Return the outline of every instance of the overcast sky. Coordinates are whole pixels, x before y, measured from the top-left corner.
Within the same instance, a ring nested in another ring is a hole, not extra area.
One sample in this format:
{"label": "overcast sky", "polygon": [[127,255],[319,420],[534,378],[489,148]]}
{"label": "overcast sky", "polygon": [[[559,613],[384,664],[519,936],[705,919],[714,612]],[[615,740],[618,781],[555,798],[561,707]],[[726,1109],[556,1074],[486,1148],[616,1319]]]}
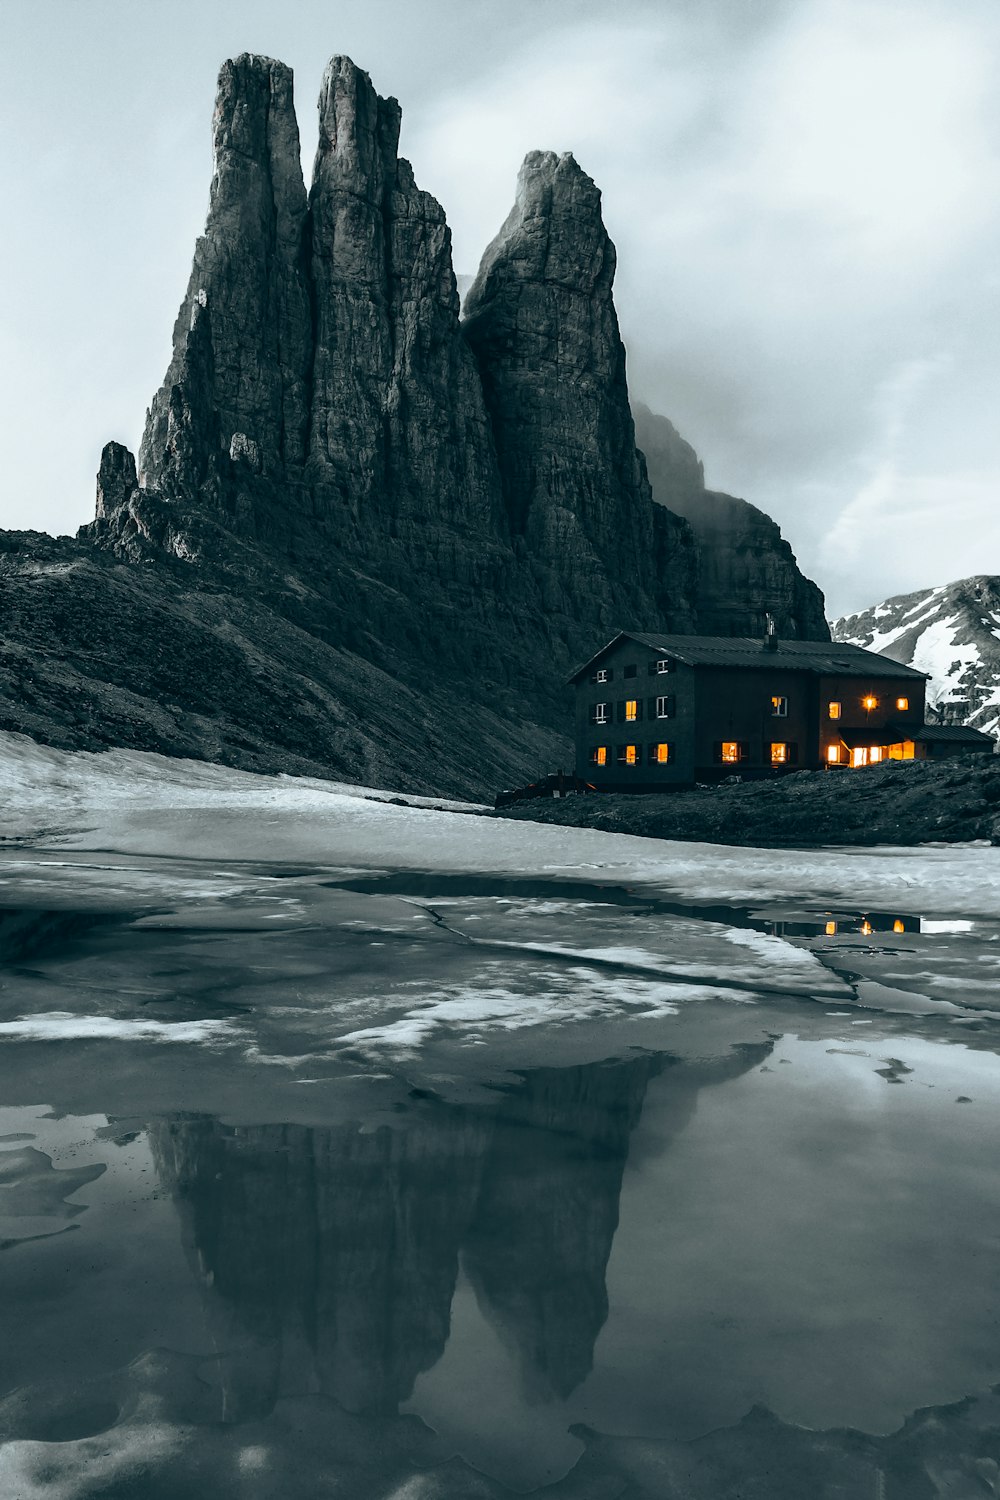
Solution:
{"label": "overcast sky", "polygon": [[520,159],[529,148],[570,149],[603,190],[606,221],[620,253],[616,293],[634,393],[671,417],[704,459],[708,484],[749,498],[776,518],[835,615],[895,594],[1000,566],[1000,2],[991,0],[391,0],[2,0],[0,54],[4,59],[0,343],[0,526],[70,532],[91,517],[99,450],[112,437],[136,447],[146,405],[167,367],[172,326],[207,203],[214,82],[222,60],[248,49],[292,64],[306,163],[316,145],[315,102],[326,58],[345,51],[404,106],[402,146],[421,184],[442,200],[454,233],[456,269],[470,274],[509,208]]}

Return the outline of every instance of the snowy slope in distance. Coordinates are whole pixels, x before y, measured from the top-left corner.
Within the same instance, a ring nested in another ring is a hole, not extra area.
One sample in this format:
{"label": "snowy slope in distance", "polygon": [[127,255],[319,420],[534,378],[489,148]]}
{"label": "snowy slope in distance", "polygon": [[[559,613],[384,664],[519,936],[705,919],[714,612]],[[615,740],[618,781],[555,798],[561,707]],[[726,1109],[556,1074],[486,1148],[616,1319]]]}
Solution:
{"label": "snowy slope in distance", "polygon": [[831,626],[834,639],[872,650],[929,674],[927,700],[947,723],[967,723],[985,732],[996,734],[1000,728],[1000,576],[979,575],[954,582],[891,598],[864,611],[835,620]]}

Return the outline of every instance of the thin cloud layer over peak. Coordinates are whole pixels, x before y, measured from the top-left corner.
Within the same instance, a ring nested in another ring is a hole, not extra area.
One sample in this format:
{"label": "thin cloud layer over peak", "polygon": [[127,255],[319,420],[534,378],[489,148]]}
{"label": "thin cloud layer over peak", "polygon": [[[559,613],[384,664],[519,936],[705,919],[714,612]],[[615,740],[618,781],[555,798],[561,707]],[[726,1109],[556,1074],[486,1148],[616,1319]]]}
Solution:
{"label": "thin cloud layer over peak", "polygon": [[[211,75],[228,53],[265,51],[293,65],[307,169],[315,136],[313,102],[327,56],[346,51],[403,105],[403,144],[419,183],[440,198],[454,232],[456,269],[470,274],[510,208],[519,164],[528,149],[570,150],[603,191],[605,215],[620,256],[616,291],[634,394],[670,417],[703,457],[709,485],[747,496],[777,519],[836,614],[973,571],[1000,571],[1000,276],[995,267],[1000,225],[1000,7],[992,0],[773,0],[713,5],[686,0],[511,0],[502,17],[479,0],[428,0],[419,8],[348,0],[336,11],[310,0],[281,15],[269,0],[176,1],[177,25],[167,32],[120,0],[79,16],[45,0],[37,13],[0,17],[11,62],[6,200],[14,206],[3,266],[16,295],[0,316],[0,346],[8,351],[0,411],[7,462],[0,525],[69,531],[91,514],[94,469],[106,438],[136,443],[145,405],[165,369],[170,332],[205,203]],[[53,152],[47,79],[59,70],[72,136]],[[108,55],[122,84],[112,101],[92,86]]]}
{"label": "thin cloud layer over peak", "polygon": [[[449,207],[459,265],[470,270],[500,220],[494,203],[510,199],[513,166],[531,146],[570,149],[603,189],[606,219],[620,251],[617,296],[635,393],[672,417],[705,460],[708,483],[746,495],[776,517],[837,611],[974,566],[1000,567],[1000,437],[984,441],[983,419],[1000,394],[997,365],[998,281],[994,268],[1000,198],[995,91],[1000,12],[976,5],[829,2],[759,10],[757,25],[735,36],[712,14],[690,11],[544,33],[492,76],[444,97],[422,116],[407,143],[429,184]],[[904,370],[925,372],[890,416],[885,396]],[[927,511],[932,496],[947,497],[938,545],[928,548]],[[958,499],[976,534],[952,532],[946,516]],[[909,495],[923,522],[908,536],[905,524]]]}

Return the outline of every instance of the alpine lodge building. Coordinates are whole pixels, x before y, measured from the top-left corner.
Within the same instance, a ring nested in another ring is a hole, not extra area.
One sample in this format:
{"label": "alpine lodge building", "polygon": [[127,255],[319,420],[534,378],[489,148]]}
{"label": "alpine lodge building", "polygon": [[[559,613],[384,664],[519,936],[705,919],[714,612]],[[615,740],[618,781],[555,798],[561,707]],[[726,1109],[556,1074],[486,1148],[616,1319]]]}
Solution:
{"label": "alpine lodge building", "polygon": [[732,774],[755,778],[801,769],[858,768],[889,760],[909,760],[995,749],[992,737],[964,726],[925,724],[925,674],[874,652],[835,642],[780,640],[770,627],[763,639],[620,633],[569,679],[575,688],[576,776],[597,789],[648,791],[717,780]]}

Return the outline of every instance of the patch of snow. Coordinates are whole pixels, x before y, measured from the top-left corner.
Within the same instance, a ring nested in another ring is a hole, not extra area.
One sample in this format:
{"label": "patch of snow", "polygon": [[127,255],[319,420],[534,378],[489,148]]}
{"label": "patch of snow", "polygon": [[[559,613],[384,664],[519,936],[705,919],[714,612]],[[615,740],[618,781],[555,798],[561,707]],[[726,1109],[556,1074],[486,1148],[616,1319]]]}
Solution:
{"label": "patch of snow", "polygon": [[119,1020],[111,1017],[78,1015],[70,1012],[47,1012],[9,1022],[0,1023],[0,1039],[32,1041],[119,1040],[129,1041],[142,1040],[177,1043],[200,1043],[222,1039],[232,1031],[232,1022],[220,1020],[199,1020],[187,1022],[166,1023],[149,1020]]}

